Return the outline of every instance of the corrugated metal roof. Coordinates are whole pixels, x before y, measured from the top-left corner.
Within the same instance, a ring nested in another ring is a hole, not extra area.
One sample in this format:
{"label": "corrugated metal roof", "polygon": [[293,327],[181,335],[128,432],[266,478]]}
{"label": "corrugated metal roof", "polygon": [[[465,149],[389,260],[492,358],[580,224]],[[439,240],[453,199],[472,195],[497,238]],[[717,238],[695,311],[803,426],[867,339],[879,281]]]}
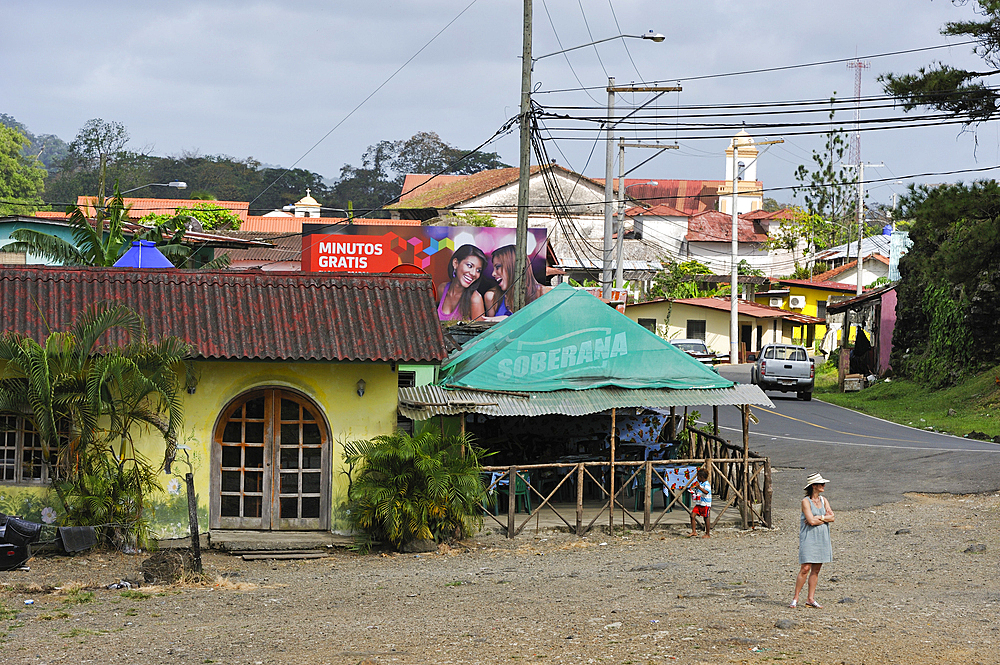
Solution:
{"label": "corrugated metal roof", "polygon": [[3,313],[3,329],[22,333],[42,341],[50,330],[63,330],[70,326],[80,311],[94,303],[111,300],[127,303],[142,315],[152,336],[175,335],[196,346],[200,357],[216,359],[314,360],[443,361],[452,347],[446,343],[436,313],[430,277],[419,275],[365,275],[288,272],[258,272],[72,268],[8,267],[0,270],[0,309]]}
{"label": "corrugated metal roof", "polygon": [[737,384],[730,388],[685,390],[601,388],[582,390],[564,390],[541,393],[497,393],[469,390],[447,390],[441,387],[429,385],[399,389],[399,413],[414,420],[424,420],[437,415],[455,415],[465,413],[476,413],[493,416],[587,415],[615,408],[643,407],[654,408],[697,406],[716,406],[750,404],[774,408],[773,403],[757,385]]}

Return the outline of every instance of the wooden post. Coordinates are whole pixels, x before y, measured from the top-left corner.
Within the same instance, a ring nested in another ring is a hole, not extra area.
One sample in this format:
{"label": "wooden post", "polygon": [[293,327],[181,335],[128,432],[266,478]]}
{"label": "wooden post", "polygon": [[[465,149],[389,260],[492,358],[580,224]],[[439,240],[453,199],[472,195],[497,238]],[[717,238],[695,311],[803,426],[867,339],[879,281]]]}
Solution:
{"label": "wooden post", "polygon": [[765,526],[772,529],[772,496],[773,492],[772,481],[772,471],[769,458],[765,458],[764,463],[764,481],[762,515]]}
{"label": "wooden post", "polygon": [[670,410],[670,420],[668,426],[668,441],[675,441],[677,432],[676,429],[676,407],[671,405]]}
{"label": "wooden post", "polygon": [[652,501],[652,492],[651,488],[653,483],[652,472],[652,460],[646,460],[644,467],[645,478],[644,489],[644,507],[643,530],[648,532],[650,528],[651,503]]}
{"label": "wooden post", "polygon": [[202,561],[200,545],[200,529],[198,524],[197,507],[197,501],[195,493],[193,474],[189,472],[185,477],[189,517],[189,527],[192,544],[193,566],[195,573],[202,574]]}
{"label": "wooden post", "polygon": [[510,466],[508,473],[509,486],[508,499],[508,538],[513,538],[515,535],[515,517],[516,495],[517,466]]}
{"label": "wooden post", "polygon": [[576,499],[577,503],[576,508],[576,532],[578,536],[582,536],[583,506],[584,487],[585,467],[584,462],[579,462],[577,468],[577,495]]}
{"label": "wooden post", "polygon": [[612,408],[611,419],[610,459],[610,489],[609,494],[610,498],[609,509],[609,536],[613,535],[614,506],[615,504],[615,462],[616,440],[616,408]]}
{"label": "wooden post", "polygon": [[716,437],[719,433],[719,408],[717,405],[713,407],[713,432]]}
{"label": "wooden post", "polygon": [[749,526],[748,519],[748,505],[747,505],[749,489],[749,405],[743,404],[742,409],[743,459],[741,504],[742,522],[742,528],[746,530]]}

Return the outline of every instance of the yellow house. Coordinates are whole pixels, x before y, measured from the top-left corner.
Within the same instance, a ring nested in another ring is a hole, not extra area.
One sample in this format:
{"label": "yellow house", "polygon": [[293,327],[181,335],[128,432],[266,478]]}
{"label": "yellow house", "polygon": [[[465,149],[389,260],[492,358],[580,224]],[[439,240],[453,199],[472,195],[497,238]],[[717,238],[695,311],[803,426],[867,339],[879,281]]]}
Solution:
{"label": "yellow house", "polygon": [[[160,482],[167,491],[154,499],[153,531],[163,537],[187,532],[186,501],[179,478],[192,464],[201,523],[214,530],[326,530],[343,528],[348,479],[342,462],[344,442],[392,432],[398,426],[397,387],[430,382],[448,350],[437,319],[430,278],[422,275],[363,275],[263,272],[17,267],[0,270],[0,301],[4,309],[4,328],[44,340],[50,330],[64,330],[91,303],[114,299],[130,305],[144,317],[152,339],[174,334],[194,345],[197,353],[184,401],[185,424],[177,442],[181,447],[170,476],[162,472]],[[61,508],[49,493],[47,471],[23,462],[34,454],[31,432],[9,417],[8,430],[0,438],[0,509],[22,506],[29,512]],[[148,432],[137,432],[139,450],[154,463],[164,457],[164,443]]]}
{"label": "yellow house", "polygon": [[[690,298],[686,299],[659,299],[626,306],[625,313],[629,318],[666,339],[702,339],[711,351],[723,355],[730,354],[730,300],[718,298]],[[738,300],[738,323],[741,347],[744,353],[757,353],[765,344],[789,342],[800,332],[801,327],[816,323],[811,317],[806,317],[746,300]]]}
{"label": "yellow house", "polygon": [[815,282],[804,279],[777,280],[778,288],[756,294],[755,299],[758,304],[776,307],[807,317],[813,317],[819,321],[813,326],[798,330],[800,335],[793,340],[810,348],[827,334],[826,320],[826,304],[853,297],[856,293],[856,286],[844,283],[821,281]]}

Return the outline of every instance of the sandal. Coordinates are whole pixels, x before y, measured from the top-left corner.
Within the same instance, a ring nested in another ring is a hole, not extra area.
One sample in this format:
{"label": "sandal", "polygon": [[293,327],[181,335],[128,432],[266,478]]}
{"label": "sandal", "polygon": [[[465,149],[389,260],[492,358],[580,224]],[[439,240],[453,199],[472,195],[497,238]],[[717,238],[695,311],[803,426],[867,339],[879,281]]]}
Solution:
{"label": "sandal", "polygon": [[807,606],[819,609],[820,609],[824,608],[820,604],[814,601],[809,601],[807,600],[804,604]]}
{"label": "sandal", "polygon": [[791,608],[796,608],[797,606],[797,599],[793,599],[789,605],[788,607]]}

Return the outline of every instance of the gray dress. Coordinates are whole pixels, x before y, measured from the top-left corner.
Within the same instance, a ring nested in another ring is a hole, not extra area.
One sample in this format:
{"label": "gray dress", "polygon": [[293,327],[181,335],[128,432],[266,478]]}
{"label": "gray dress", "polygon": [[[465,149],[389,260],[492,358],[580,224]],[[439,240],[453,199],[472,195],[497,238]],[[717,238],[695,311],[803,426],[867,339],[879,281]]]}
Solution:
{"label": "gray dress", "polygon": [[[826,563],[832,561],[832,546],[830,534],[830,528],[828,523],[812,526],[806,523],[805,515],[800,513],[799,558],[799,564],[814,563]],[[826,513],[826,503],[825,498],[821,497],[822,508],[818,508],[810,499],[809,503],[814,517],[820,517]]]}

